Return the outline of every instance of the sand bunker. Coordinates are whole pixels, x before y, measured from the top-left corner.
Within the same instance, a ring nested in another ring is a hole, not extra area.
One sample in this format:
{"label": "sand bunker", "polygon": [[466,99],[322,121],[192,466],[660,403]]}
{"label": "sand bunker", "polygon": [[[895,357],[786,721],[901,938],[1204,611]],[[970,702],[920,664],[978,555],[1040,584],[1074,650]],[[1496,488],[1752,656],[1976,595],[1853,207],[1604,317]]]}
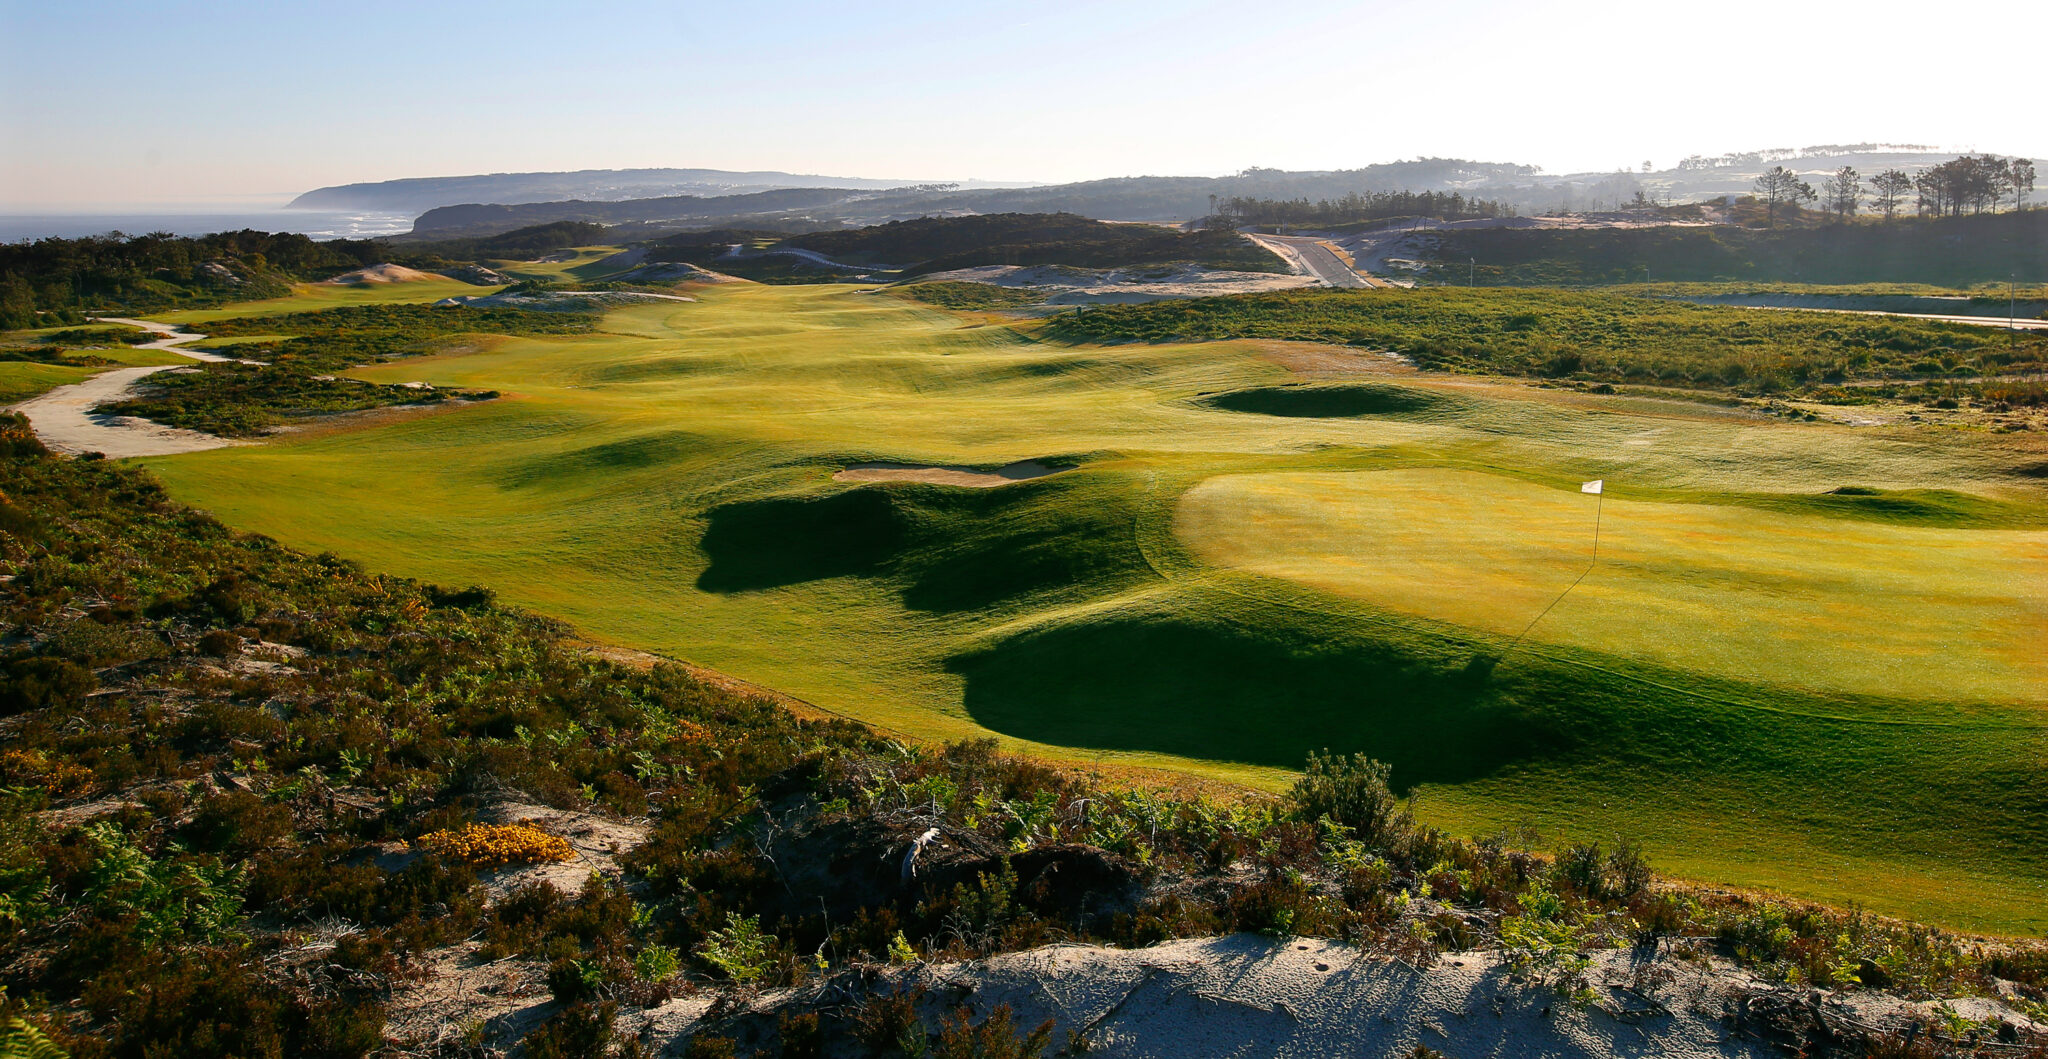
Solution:
{"label": "sand bunker", "polygon": [[436,280],[444,277],[389,263],[382,263],[336,276],[328,280],[322,281],[322,285],[349,286],[359,286]]}
{"label": "sand bunker", "polygon": [[905,464],[888,462],[867,462],[854,464],[834,474],[834,480],[854,482],[911,482],[979,488],[989,488],[1050,475],[1070,468],[1052,467],[1034,460],[1013,463],[993,470],[983,470],[970,467]]}

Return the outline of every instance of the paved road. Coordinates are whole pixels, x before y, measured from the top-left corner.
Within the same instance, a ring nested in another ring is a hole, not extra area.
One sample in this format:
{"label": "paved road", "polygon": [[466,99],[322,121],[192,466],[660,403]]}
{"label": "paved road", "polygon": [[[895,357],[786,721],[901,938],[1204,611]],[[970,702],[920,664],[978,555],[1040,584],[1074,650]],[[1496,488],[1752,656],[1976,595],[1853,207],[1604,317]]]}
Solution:
{"label": "paved road", "polygon": [[1364,288],[1384,285],[1354,271],[1323,241],[1307,237],[1254,234],[1247,233],[1248,237],[1283,257],[1304,267],[1328,285],[1344,288]]}

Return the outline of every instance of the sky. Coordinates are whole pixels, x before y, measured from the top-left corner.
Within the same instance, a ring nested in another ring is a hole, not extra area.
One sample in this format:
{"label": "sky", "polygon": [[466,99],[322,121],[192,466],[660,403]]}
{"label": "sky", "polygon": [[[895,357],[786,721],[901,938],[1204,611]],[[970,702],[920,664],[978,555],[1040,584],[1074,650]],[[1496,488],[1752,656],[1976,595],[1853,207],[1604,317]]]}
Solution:
{"label": "sky", "polygon": [[1527,163],[1555,173],[1671,165],[1685,155],[1828,143],[1886,142],[2048,157],[2048,123],[2039,119],[2039,41],[2048,38],[2048,3],[2020,0],[1968,4],[1964,17],[1933,17],[1923,3],[1778,0],[1770,5],[1528,0],[1035,1],[997,3],[771,0],[730,3],[392,2],[0,0],[0,212],[189,205],[282,196],[337,183],[468,173],[674,166],[910,179],[1062,181],[1145,174],[1218,175],[1253,167],[1335,169],[1427,155]]}

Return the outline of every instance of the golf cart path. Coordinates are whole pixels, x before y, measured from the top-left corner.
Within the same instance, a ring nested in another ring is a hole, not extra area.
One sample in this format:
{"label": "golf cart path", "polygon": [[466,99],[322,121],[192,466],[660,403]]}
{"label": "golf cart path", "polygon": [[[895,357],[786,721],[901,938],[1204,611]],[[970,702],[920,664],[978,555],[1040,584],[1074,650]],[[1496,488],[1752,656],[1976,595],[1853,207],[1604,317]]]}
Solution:
{"label": "golf cart path", "polygon": [[[27,417],[38,438],[51,450],[69,455],[97,452],[112,458],[174,454],[242,443],[201,432],[164,426],[142,418],[96,414],[94,407],[129,398],[142,378],[182,366],[173,364],[121,368],[100,373],[82,382],[61,387],[11,408]],[[163,350],[202,361],[228,362],[235,358],[180,347],[208,336],[183,331],[172,325],[128,318],[100,317],[96,321],[135,326],[163,337],[136,348]]]}

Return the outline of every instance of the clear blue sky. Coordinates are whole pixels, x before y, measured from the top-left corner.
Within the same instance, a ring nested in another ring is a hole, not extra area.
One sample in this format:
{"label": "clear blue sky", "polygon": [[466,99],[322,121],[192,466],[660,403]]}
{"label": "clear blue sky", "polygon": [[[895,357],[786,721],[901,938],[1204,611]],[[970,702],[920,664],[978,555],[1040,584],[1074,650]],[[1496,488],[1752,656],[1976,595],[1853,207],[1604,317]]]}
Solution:
{"label": "clear blue sky", "polygon": [[2039,118],[2041,41],[2048,38],[2048,4],[2027,0],[1965,4],[1950,18],[1917,3],[1780,0],[1772,5],[1530,0],[1270,0],[1260,3],[1038,0],[995,4],[915,2],[468,3],[0,0],[0,210],[155,204],[291,193],[339,182],[494,171],[679,166],[911,178],[1065,180],[1148,173],[1217,174],[1252,166],[1331,169],[1428,154],[1526,162],[1557,172],[1672,163],[1681,155],[1828,142],[1889,141],[2048,156],[2048,123]]}

